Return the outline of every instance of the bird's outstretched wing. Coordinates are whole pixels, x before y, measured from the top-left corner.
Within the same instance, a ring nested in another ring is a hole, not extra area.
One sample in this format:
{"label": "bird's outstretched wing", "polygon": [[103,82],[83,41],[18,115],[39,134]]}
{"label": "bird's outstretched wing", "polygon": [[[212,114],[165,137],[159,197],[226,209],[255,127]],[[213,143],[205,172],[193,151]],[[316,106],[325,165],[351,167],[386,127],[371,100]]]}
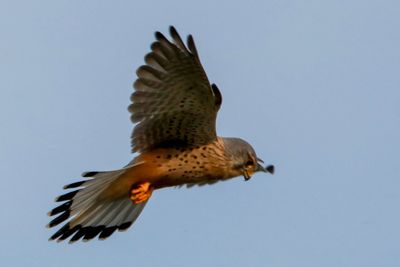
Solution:
{"label": "bird's outstretched wing", "polygon": [[192,36],[188,35],[186,47],[175,28],[171,26],[170,31],[172,42],[159,32],[154,33],[156,40],[151,46],[152,51],[145,56],[146,64],[138,68],[137,73],[138,77],[134,84],[135,91],[131,97],[132,103],[128,109],[131,113],[131,119],[136,125],[132,134],[132,152],[140,152],[159,147],[178,146],[190,147],[206,144],[216,139],[216,116],[222,101],[221,94],[216,85],[210,85],[205,72],[202,67]]}

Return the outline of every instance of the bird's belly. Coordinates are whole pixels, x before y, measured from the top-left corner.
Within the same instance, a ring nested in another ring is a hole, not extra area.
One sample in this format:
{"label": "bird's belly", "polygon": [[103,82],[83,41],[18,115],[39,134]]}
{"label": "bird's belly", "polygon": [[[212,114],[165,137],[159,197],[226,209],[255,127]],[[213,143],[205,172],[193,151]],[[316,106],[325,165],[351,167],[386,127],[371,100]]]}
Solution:
{"label": "bird's belly", "polygon": [[228,178],[217,172],[206,172],[199,170],[185,170],[181,171],[177,170],[166,175],[162,177],[156,182],[155,187],[158,188],[168,187],[175,186],[182,186],[186,185],[188,186],[199,185],[212,184],[217,182]]}

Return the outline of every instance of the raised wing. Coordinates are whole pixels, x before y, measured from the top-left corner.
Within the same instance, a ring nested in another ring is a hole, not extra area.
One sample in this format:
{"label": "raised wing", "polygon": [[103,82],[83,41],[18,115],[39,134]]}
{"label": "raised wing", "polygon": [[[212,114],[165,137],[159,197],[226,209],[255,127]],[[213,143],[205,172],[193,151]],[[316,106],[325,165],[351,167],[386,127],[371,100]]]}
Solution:
{"label": "raised wing", "polygon": [[216,85],[211,86],[201,64],[192,36],[188,35],[186,47],[175,28],[170,26],[171,42],[160,32],[155,33],[156,40],[151,46],[152,51],[145,56],[146,65],[139,67],[137,71],[137,79],[134,84],[135,91],[131,97],[132,103],[128,109],[131,113],[132,122],[137,123],[132,134],[132,150],[140,152],[159,147],[180,146],[196,146],[206,144],[216,139],[216,116],[222,101],[221,94]]}

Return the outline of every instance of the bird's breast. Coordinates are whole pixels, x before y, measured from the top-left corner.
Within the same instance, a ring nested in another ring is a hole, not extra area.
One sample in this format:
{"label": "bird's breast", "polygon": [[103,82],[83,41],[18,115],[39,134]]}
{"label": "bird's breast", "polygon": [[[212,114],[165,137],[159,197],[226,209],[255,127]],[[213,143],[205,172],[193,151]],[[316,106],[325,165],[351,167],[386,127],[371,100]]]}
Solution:
{"label": "bird's breast", "polygon": [[168,148],[158,149],[147,152],[140,157],[157,169],[157,171],[160,175],[155,179],[152,182],[155,188],[160,188],[172,186],[177,186],[197,184],[201,185],[204,184],[213,183],[217,181],[227,179],[231,177],[228,167],[229,165],[226,161],[223,152],[218,146],[212,145],[206,145],[193,148]]}

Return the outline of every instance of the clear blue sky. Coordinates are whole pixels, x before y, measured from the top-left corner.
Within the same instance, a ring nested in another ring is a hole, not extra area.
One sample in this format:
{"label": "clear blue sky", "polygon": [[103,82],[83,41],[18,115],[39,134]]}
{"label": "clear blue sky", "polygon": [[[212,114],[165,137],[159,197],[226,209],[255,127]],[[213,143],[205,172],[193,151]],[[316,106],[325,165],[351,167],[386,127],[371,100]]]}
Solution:
{"label": "clear blue sky", "polygon": [[[328,0],[298,1],[281,0],[264,1],[0,1],[0,169],[1,179],[0,210],[0,266],[319,266],[400,266],[400,33],[400,2],[395,0],[347,1]],[[116,169],[131,161],[129,136],[132,128],[127,110],[136,68],[143,63],[155,30],[166,32],[169,25],[174,25],[182,35],[193,33],[203,63],[210,79],[220,87],[224,100],[218,119],[219,135],[243,137],[253,145],[261,158],[277,166],[276,176],[257,174],[247,183],[241,178],[207,187],[188,189],[170,189],[156,192],[137,222],[128,232],[115,234],[106,241],[73,244],[48,242],[48,237],[55,231],[44,228],[49,219],[45,213],[54,206],[53,200],[67,183],[77,181],[83,171]]]}

